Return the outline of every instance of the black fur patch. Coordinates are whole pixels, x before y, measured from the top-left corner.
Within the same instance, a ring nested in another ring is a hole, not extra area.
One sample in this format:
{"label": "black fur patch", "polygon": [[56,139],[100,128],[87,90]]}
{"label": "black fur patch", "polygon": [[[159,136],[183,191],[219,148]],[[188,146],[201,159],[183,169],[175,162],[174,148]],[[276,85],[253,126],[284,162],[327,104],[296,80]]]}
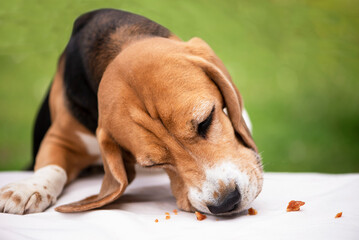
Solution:
{"label": "black fur patch", "polygon": [[[97,93],[99,84],[107,65],[120,53],[122,45],[126,42],[147,37],[156,36],[168,38],[171,34],[169,30],[154,22],[144,17],[124,11],[112,9],[102,9],[86,13],[79,17],[75,22],[70,40],[64,52],[65,57],[64,84],[66,94],[67,106],[74,117],[94,134],[96,130],[98,121],[98,108]],[[49,91],[37,115],[33,135],[33,162],[30,169],[33,169],[36,157],[40,144],[51,124],[49,104]]]}
{"label": "black fur patch", "polygon": [[64,77],[64,81],[68,107],[73,115],[86,127],[92,132],[95,133],[97,127],[98,117],[98,110],[97,93],[99,84],[106,67],[119,53],[123,44],[134,39],[153,36],[167,37],[171,36],[169,30],[150,20],[141,16],[123,11],[111,9],[103,9],[87,13],[79,17],[75,22],[71,38],[65,50],[66,61]]}
{"label": "black fur patch", "polygon": [[37,155],[41,142],[45,135],[51,124],[51,119],[49,105],[49,91],[48,91],[39,111],[36,119],[35,124],[33,131],[33,141],[32,158],[32,162],[28,169],[28,170],[32,170],[34,167],[36,155]]}

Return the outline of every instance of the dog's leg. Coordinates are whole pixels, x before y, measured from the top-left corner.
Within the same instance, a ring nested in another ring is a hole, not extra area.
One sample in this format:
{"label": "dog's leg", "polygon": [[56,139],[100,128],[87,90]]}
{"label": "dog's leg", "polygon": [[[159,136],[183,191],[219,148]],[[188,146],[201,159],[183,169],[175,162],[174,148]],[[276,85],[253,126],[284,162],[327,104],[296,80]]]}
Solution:
{"label": "dog's leg", "polygon": [[0,212],[19,214],[31,213],[44,211],[48,207],[56,202],[57,198],[62,191],[65,184],[76,178],[80,171],[93,163],[99,158],[99,154],[96,154],[92,151],[89,152],[86,145],[81,141],[84,134],[83,130],[81,133],[72,127],[71,133],[68,129],[59,128],[56,124],[50,128],[43,141],[36,159],[35,171],[34,175],[27,179],[7,185],[0,190]]}
{"label": "dog's leg", "polygon": [[52,85],[49,100],[52,123],[43,140],[36,158],[35,171],[34,175],[25,180],[10,184],[0,189],[0,212],[19,214],[31,213],[44,211],[48,207],[56,202],[57,198],[61,193],[65,185],[77,177],[81,170],[94,163],[100,156],[98,146],[89,147],[86,143],[89,139],[95,140],[91,142],[96,144],[95,136],[74,118],[66,107],[62,80],[63,72],[63,63],[60,59],[59,68]]}

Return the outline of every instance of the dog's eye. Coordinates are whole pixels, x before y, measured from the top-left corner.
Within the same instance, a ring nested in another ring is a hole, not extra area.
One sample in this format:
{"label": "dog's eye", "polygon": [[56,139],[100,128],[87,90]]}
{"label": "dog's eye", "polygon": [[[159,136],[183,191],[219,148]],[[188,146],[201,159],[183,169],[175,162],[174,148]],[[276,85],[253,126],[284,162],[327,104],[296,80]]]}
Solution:
{"label": "dog's eye", "polygon": [[206,138],[206,135],[211,124],[213,119],[213,113],[215,109],[214,106],[211,112],[207,118],[205,120],[198,124],[198,126],[197,131],[200,136],[204,138]]}
{"label": "dog's eye", "polygon": [[157,164],[153,164],[144,166],[146,168],[161,167],[168,165],[171,165],[168,163],[155,163]]}

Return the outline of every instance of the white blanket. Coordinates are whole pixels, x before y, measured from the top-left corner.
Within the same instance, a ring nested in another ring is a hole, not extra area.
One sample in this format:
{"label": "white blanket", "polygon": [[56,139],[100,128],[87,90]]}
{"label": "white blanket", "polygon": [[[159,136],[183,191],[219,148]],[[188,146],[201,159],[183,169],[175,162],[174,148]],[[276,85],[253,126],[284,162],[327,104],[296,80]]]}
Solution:
{"label": "white blanket", "polygon": [[[103,209],[73,214],[65,214],[54,211],[54,207],[80,199],[98,193],[101,184],[102,176],[95,176],[79,179],[67,187],[55,205],[43,213],[20,216],[0,213],[0,239],[62,239],[81,239],[85,240],[94,239],[102,240],[119,239],[197,239],[201,240],[214,239],[320,239],[359,239],[359,174],[348,174],[334,175],[303,173],[265,173],[263,191],[251,206],[259,212],[256,216],[249,216],[245,213],[235,216],[226,218],[211,216],[202,221],[198,221],[193,213],[179,211],[177,216],[171,211],[177,209],[174,197],[171,195],[168,176],[161,172],[150,173],[141,171],[119,200]],[[28,177],[33,173],[27,172],[1,172],[0,177],[0,186]],[[306,202],[299,212],[286,212],[287,203],[291,200],[298,200]],[[170,212],[170,220],[165,220],[165,212]],[[343,216],[339,218],[334,218],[338,212],[343,212]]]}

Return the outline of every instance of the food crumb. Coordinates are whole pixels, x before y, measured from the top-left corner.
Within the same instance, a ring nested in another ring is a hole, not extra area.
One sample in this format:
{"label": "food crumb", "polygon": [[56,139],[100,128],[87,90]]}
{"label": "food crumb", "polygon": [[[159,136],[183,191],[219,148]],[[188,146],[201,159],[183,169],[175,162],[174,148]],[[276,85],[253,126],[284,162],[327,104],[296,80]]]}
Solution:
{"label": "food crumb", "polygon": [[293,201],[290,201],[287,207],[287,212],[295,211],[299,211],[301,206],[302,206],[306,203],[301,201],[297,201],[291,200]]}
{"label": "food crumb", "polygon": [[160,221],[157,219],[155,219],[155,222],[158,223]]}
{"label": "food crumb", "polygon": [[340,212],[336,214],[335,218],[341,218],[342,216],[342,212]]}
{"label": "food crumb", "polygon": [[177,209],[174,209],[173,212],[176,216],[178,213]]}
{"label": "food crumb", "polygon": [[167,214],[165,219],[168,220],[170,219],[170,216],[168,215]]}
{"label": "food crumb", "polygon": [[171,214],[167,212],[164,212],[166,213],[164,214],[169,216]]}
{"label": "food crumb", "polygon": [[258,211],[252,208],[249,208],[248,211],[248,215],[257,215],[258,212],[256,212]]}
{"label": "food crumb", "polygon": [[195,214],[197,218],[197,220],[201,221],[207,218],[206,215],[201,214],[200,212],[196,211]]}

